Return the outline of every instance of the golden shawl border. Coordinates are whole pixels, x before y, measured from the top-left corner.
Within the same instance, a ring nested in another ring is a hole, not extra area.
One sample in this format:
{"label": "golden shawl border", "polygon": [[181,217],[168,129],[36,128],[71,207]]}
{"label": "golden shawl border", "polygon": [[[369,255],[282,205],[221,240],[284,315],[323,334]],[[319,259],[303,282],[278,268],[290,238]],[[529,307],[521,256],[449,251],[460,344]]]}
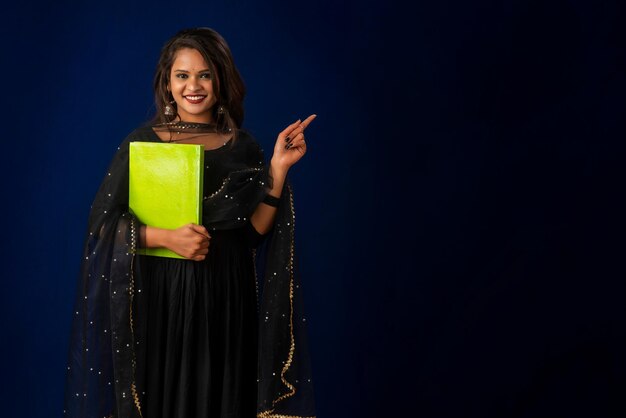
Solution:
{"label": "golden shawl border", "polygon": [[135,218],[131,216],[130,222],[131,232],[131,249],[130,273],[129,288],[129,297],[130,301],[129,306],[129,318],[131,334],[132,365],[132,371],[131,394],[136,408],[140,418],[143,418],[139,397],[136,386],[136,364],[135,341],[133,317],[134,280],[134,262],[136,250],[136,231]]}
{"label": "golden shawl border", "polygon": [[290,247],[289,270],[290,274],[289,291],[290,315],[289,323],[290,337],[290,349],[286,360],[280,375],[282,383],[290,390],[272,401],[272,409],[257,413],[257,418],[315,418],[315,416],[309,417],[305,417],[290,415],[274,414],[276,404],[281,401],[292,396],[296,393],[296,388],[285,378],[285,374],[289,369],[292,363],[295,350],[295,340],[293,332],[293,297],[294,275],[294,248],[295,226],[295,215],[293,193],[291,186],[287,184],[289,192],[289,208],[291,216],[290,229]]}

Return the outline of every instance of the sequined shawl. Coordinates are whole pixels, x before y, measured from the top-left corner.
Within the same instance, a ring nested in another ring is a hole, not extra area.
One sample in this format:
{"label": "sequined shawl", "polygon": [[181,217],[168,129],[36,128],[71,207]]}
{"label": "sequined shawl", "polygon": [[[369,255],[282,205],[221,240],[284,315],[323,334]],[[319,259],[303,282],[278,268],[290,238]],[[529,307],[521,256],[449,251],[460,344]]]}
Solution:
{"label": "sequined shawl", "polygon": [[[137,275],[134,268],[134,251],[137,246],[139,222],[128,210],[128,144],[133,141],[156,141],[155,136],[146,134],[147,126],[133,131],[118,148],[91,207],[80,272],[70,340],[64,415],[71,418],[142,417],[142,395],[136,385],[136,338],[142,325],[133,315],[137,310],[135,295]],[[296,268],[294,245],[294,211],[291,187],[287,183],[282,193],[273,229],[256,250],[257,277],[259,290],[258,398],[257,418],[315,416],[311,377],[300,283]],[[254,142],[261,164],[231,171],[220,190],[204,201],[204,225],[210,229],[227,229],[241,227],[267,193],[268,169],[262,165],[263,157],[258,144]]]}

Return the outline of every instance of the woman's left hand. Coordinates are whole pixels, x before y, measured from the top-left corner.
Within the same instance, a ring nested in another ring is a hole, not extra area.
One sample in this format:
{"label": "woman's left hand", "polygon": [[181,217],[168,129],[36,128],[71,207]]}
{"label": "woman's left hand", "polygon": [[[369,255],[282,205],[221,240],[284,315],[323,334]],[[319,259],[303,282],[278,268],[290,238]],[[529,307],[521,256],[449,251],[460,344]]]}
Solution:
{"label": "woman's left hand", "polygon": [[[299,120],[289,126],[279,134],[275,146],[269,169],[269,175],[272,179],[271,185],[268,191],[268,195],[275,198],[280,198],[289,168],[298,161],[306,152],[306,144],[304,136],[304,130],[317,115],[313,114],[303,121]],[[272,227],[276,213],[276,205],[263,202],[257,206],[255,211],[250,218],[253,228],[261,234],[266,234]]]}
{"label": "woman's left hand", "polygon": [[279,134],[275,146],[271,162],[275,168],[286,171],[299,160],[306,152],[306,144],[304,134],[305,129],[316,116],[314,113],[303,121],[297,121],[289,126]]}

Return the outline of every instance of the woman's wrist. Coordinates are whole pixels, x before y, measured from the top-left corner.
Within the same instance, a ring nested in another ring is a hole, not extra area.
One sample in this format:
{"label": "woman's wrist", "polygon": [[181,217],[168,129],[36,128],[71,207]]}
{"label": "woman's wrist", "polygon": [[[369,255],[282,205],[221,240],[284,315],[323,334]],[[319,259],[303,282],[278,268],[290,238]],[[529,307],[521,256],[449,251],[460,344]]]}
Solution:
{"label": "woman's wrist", "polygon": [[146,225],[145,228],[145,241],[144,243],[146,248],[169,248],[169,234],[171,231],[169,230]]}
{"label": "woman's wrist", "polygon": [[262,202],[270,206],[274,207],[278,207],[280,202],[280,198],[274,196],[270,194],[267,194],[263,200]]}
{"label": "woman's wrist", "polygon": [[289,168],[282,165],[276,162],[276,160],[272,159],[270,165],[270,170],[269,174],[271,178],[271,187],[268,191],[268,195],[276,198],[280,198],[282,192],[283,186],[286,180],[287,173]]}
{"label": "woman's wrist", "polygon": [[289,169],[289,167],[282,165],[272,158],[270,162],[270,172],[274,180],[283,180],[283,182],[286,177]]}

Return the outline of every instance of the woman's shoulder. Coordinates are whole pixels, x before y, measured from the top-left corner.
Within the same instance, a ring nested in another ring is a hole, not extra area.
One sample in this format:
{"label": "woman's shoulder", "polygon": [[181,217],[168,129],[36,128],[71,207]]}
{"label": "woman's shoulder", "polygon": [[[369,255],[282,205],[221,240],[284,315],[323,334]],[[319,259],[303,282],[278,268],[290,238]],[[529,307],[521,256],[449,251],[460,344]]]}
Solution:
{"label": "woman's shoulder", "polygon": [[237,140],[247,144],[250,143],[257,143],[257,142],[253,134],[247,129],[243,128],[239,128],[238,130],[237,128]]}
{"label": "woman's shoulder", "polygon": [[250,148],[257,149],[261,149],[261,144],[257,140],[253,133],[249,129],[240,128],[237,132],[237,141],[246,146]]}
{"label": "woman's shoulder", "polygon": [[129,143],[138,141],[143,142],[155,142],[160,140],[150,125],[142,125],[137,127],[128,133],[124,138],[118,147],[118,151],[123,151],[128,150]]}
{"label": "woman's shoulder", "polygon": [[114,159],[126,159],[129,151],[129,144],[132,142],[141,141],[145,142],[154,141],[158,140],[158,138],[150,126],[143,125],[134,129],[127,134],[121,142],[119,142],[115,154]]}
{"label": "woman's shoulder", "polygon": [[140,141],[153,142],[160,141],[160,139],[154,130],[151,124],[145,124],[137,127],[128,134],[126,138],[129,142],[136,141]]}
{"label": "woman's shoulder", "polygon": [[246,129],[240,128],[237,132],[236,144],[238,144],[241,149],[245,150],[246,158],[250,164],[254,164],[255,165],[263,163],[263,151],[259,143],[254,136],[250,131]]}

